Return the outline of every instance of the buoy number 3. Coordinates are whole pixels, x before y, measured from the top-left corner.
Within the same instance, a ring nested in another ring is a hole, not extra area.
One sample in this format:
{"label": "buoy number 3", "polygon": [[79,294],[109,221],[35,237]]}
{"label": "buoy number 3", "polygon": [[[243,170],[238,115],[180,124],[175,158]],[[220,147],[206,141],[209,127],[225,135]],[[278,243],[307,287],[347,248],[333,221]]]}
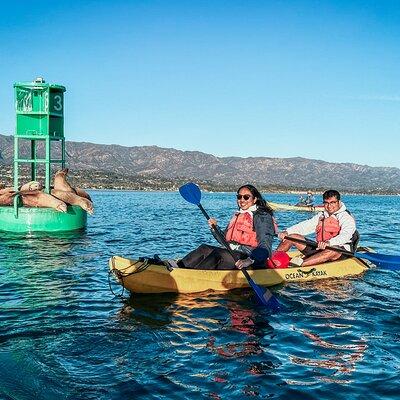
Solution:
{"label": "buoy number 3", "polygon": [[59,94],[55,95],[54,94],[53,101],[53,109],[56,111],[62,111],[63,107],[62,103],[62,99],[61,95],[57,95]]}

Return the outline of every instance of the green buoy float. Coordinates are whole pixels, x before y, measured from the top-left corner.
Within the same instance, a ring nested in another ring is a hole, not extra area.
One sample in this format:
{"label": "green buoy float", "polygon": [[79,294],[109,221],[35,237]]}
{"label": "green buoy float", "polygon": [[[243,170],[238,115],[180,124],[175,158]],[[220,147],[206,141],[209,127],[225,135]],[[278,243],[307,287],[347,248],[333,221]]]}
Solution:
{"label": "green buoy float", "polygon": [[[14,190],[18,191],[20,184],[20,168],[23,164],[30,166],[31,180],[36,182],[40,168],[44,171],[44,192],[50,194],[50,187],[52,166],[65,167],[64,107],[64,97],[65,87],[60,85],[46,83],[43,78],[38,78],[32,82],[22,82],[14,84],[15,94],[16,122],[16,129],[14,137],[14,154],[13,173]],[[51,208],[24,207],[18,194],[14,198],[14,204],[10,206],[0,206],[0,230],[4,231],[24,233],[31,232],[61,232],[82,229],[86,227],[87,219],[87,212],[78,206],[67,206],[67,212],[61,212]],[[43,144],[41,149],[44,154],[40,154],[39,144]],[[51,148],[58,144],[58,149]]]}

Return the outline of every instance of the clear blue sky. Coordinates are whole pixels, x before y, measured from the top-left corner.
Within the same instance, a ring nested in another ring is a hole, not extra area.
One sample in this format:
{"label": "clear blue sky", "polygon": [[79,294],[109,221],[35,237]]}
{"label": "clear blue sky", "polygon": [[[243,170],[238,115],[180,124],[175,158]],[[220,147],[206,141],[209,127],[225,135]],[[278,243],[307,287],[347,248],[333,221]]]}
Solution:
{"label": "clear blue sky", "polygon": [[0,133],[13,134],[15,120],[13,82],[30,80],[41,75],[49,82],[66,85],[65,126],[67,140],[135,146],[154,145],[185,150],[197,150],[221,156],[305,157],[335,162],[352,162],[377,166],[400,166],[400,0],[351,1],[251,1],[189,1],[36,1],[3,2],[0,18]]}

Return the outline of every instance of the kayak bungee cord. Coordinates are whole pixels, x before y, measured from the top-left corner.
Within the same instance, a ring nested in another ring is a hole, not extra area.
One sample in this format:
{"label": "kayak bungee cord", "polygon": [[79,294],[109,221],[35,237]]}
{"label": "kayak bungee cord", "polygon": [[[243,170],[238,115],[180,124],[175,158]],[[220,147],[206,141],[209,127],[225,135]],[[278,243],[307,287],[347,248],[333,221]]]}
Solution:
{"label": "kayak bungee cord", "polygon": [[[114,296],[123,297],[125,289],[124,282],[124,278],[125,278],[131,275],[139,273],[144,271],[148,268],[150,264],[150,260],[145,258],[141,258],[141,259],[132,263],[125,268],[121,269],[117,269],[115,266],[115,259],[113,256],[111,259],[112,268],[108,272],[108,279],[109,287],[111,292]],[[122,290],[121,294],[116,294],[113,290],[111,286],[111,281],[110,277],[112,273],[117,279],[117,280],[121,282]],[[128,273],[129,272],[124,272],[129,268],[131,268],[134,267],[134,269]]]}

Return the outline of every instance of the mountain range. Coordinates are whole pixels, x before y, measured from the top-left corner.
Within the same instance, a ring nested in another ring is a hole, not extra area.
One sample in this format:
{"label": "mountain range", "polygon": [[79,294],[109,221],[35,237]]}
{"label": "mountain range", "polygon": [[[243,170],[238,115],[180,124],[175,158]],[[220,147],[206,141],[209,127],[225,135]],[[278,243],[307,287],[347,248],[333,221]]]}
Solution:
{"label": "mountain range", "polygon": [[[343,191],[373,193],[400,193],[400,169],[392,167],[374,167],[350,163],[334,163],[300,157],[288,158],[254,157],[219,157],[197,151],[185,151],[154,146],[139,146],[131,147],[66,141],[66,161],[71,171],[86,171],[98,174],[113,174],[114,176],[147,178],[152,177],[170,181],[178,180],[180,181],[191,180],[199,182],[210,182],[221,187],[234,187],[247,182],[264,187],[279,187],[289,189],[305,189],[322,190],[326,188],[335,188]],[[0,163],[4,166],[11,165],[13,160],[13,136],[0,135]],[[20,147],[20,153],[29,154],[28,141]],[[39,146],[38,153],[43,152],[43,146]]]}

